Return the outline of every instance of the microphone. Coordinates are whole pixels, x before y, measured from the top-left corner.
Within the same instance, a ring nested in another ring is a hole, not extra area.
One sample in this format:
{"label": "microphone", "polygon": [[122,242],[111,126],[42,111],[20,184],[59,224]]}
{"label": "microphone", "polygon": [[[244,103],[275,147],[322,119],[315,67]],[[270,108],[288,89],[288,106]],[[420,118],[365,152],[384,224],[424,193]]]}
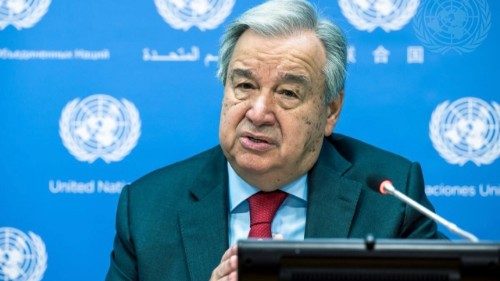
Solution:
{"label": "microphone", "polygon": [[379,189],[380,193],[392,195],[402,201],[406,203],[417,210],[424,215],[446,227],[447,229],[461,237],[470,241],[471,242],[479,242],[479,239],[474,235],[460,228],[455,224],[447,220],[433,212],[404,194],[400,192],[393,186],[391,181],[385,179],[380,185]]}

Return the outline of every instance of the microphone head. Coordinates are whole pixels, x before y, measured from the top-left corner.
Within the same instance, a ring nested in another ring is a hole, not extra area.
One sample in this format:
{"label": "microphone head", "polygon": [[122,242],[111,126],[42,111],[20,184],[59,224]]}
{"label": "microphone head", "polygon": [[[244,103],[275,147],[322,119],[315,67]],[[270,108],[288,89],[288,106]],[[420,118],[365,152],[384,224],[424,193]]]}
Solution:
{"label": "microphone head", "polygon": [[392,182],[389,180],[385,180],[381,182],[379,188],[380,193],[386,195],[384,194],[388,194],[388,190],[386,190],[386,185],[392,186]]}

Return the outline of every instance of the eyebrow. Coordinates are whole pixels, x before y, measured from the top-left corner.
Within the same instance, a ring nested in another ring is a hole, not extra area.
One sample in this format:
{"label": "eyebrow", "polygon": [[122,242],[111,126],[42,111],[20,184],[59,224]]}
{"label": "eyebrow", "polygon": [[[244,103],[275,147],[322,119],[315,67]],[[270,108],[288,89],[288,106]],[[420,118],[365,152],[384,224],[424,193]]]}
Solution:
{"label": "eyebrow", "polygon": [[233,81],[234,81],[234,77],[241,77],[249,79],[254,79],[254,77],[253,73],[249,70],[245,69],[235,68],[236,69],[232,69],[230,75],[230,80]]}
{"label": "eyebrow", "polygon": [[287,73],[285,74],[284,74],[280,80],[281,80],[281,82],[293,83],[300,84],[305,86],[309,86],[311,85],[311,81],[310,80],[307,76],[303,75],[299,75]]}

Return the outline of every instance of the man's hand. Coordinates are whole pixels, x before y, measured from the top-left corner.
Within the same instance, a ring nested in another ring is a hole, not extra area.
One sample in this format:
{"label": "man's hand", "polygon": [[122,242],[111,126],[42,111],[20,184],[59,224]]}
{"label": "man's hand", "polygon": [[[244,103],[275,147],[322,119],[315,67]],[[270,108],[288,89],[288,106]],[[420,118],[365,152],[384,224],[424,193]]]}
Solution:
{"label": "man's hand", "polygon": [[213,270],[210,281],[214,281],[218,280],[223,281],[237,281],[237,263],[238,265],[237,258],[237,246],[232,246],[226,251],[222,257],[220,264]]}

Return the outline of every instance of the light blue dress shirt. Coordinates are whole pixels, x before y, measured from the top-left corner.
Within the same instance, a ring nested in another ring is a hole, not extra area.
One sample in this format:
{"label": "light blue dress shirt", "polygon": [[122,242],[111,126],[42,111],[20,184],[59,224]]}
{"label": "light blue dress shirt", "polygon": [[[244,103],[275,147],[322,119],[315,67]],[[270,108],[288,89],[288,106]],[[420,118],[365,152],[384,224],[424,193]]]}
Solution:
{"label": "light blue dress shirt", "polygon": [[[278,210],[272,223],[271,229],[274,239],[299,240],[304,240],[306,218],[307,202],[307,174],[279,189],[289,194]],[[242,178],[240,178],[228,162],[229,196],[229,244],[234,245],[238,240],[247,239],[250,228],[250,218],[249,205],[247,199],[254,194],[261,190],[245,182]]]}

